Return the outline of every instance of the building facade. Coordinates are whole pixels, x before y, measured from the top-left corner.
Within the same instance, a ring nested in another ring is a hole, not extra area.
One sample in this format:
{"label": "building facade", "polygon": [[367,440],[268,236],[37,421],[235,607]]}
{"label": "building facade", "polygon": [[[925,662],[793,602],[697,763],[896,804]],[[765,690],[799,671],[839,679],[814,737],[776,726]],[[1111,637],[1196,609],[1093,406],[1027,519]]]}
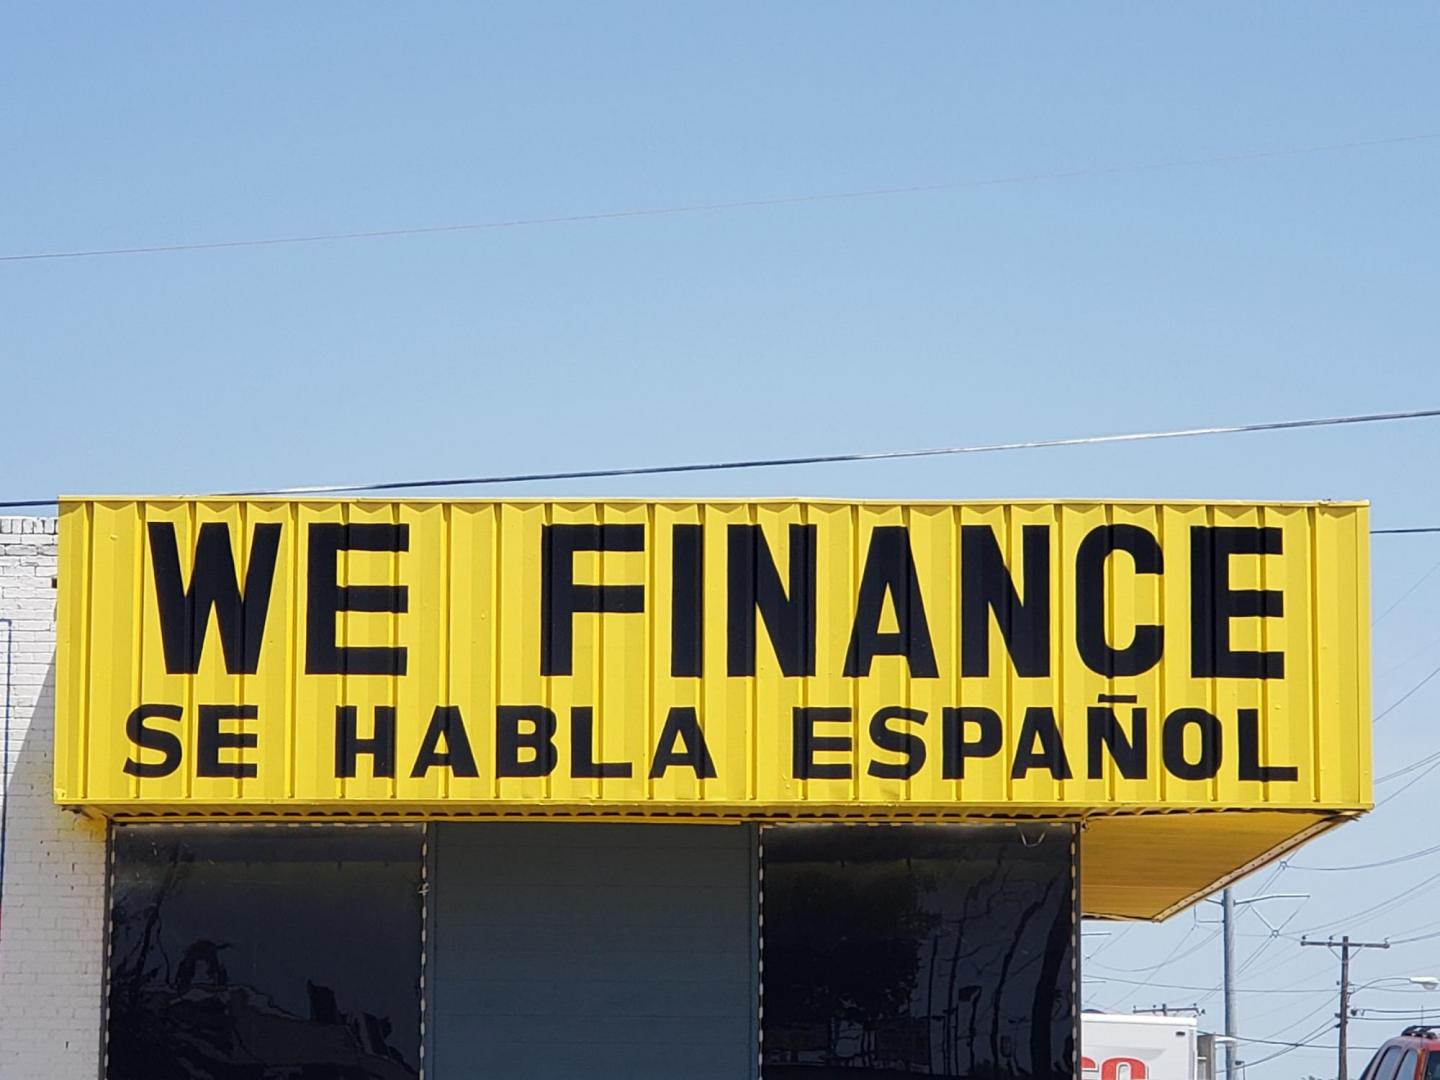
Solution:
{"label": "building facade", "polygon": [[0,529],[0,634],[5,635],[5,783],[0,898],[0,1076],[356,1080],[421,1077],[868,1078],[913,1075],[1058,1079],[1077,1075],[1079,917],[1160,918],[1369,806],[1365,508],[1351,505],[331,502],[67,500],[59,520],[5,518]]}
{"label": "building facade", "polygon": [[55,518],[0,518],[0,676],[3,680],[4,787],[0,794],[0,1016],[0,1076],[42,1080],[96,1077],[101,1048],[105,965],[106,822],[59,808],[53,800],[55,709],[56,576],[59,569]]}

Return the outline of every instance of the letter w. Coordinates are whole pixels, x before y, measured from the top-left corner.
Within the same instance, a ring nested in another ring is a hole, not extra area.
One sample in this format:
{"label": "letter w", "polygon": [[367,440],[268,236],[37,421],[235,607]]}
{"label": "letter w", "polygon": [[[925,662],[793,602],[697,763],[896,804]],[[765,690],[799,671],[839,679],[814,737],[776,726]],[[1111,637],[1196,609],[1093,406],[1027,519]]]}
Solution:
{"label": "letter w", "polygon": [[175,527],[173,522],[150,522],[147,527],[155,578],[166,672],[192,674],[198,672],[212,607],[215,611],[227,673],[254,674],[257,667],[275,571],[281,527],[277,522],[255,525],[243,594],[240,588],[228,524],[215,521],[201,525],[189,587],[183,583]]}

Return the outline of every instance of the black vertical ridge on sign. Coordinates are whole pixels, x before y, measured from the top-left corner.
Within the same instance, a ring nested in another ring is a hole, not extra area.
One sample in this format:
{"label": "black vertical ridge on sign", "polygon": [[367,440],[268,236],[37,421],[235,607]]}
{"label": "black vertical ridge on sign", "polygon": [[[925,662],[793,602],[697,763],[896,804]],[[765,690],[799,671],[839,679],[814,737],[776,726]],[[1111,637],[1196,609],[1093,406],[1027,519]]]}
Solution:
{"label": "black vertical ridge on sign", "polygon": [[[439,677],[441,701],[453,703],[452,680],[453,610],[453,503],[443,503],[440,512],[440,569],[441,592]],[[448,770],[440,779],[442,797],[448,800],[451,796],[452,776]],[[428,842],[428,824],[426,836]]]}
{"label": "black vertical ridge on sign", "polygon": [[[252,665],[252,670],[258,669],[260,649],[263,639],[264,620],[252,620],[254,608],[242,604],[241,619],[244,645],[241,669],[237,679],[238,702],[247,702],[246,665]],[[238,535],[237,540],[241,562],[247,569],[247,577],[243,579],[248,587],[248,571],[254,561],[249,504],[241,503],[238,507]],[[271,556],[270,578],[272,591],[275,564],[278,559],[280,531],[276,526]],[[234,780],[234,794],[237,799],[243,799],[245,790],[244,770],[240,770],[241,775]],[[258,775],[258,766],[249,775]],[[266,613],[269,606],[267,594]]]}
{"label": "black vertical ridge on sign", "polygon": [[298,716],[299,674],[303,669],[301,623],[300,576],[299,563],[301,547],[302,517],[303,506],[289,506],[285,512],[285,521],[290,525],[287,552],[287,570],[285,590],[288,635],[285,648],[286,664],[286,705],[288,712],[285,725],[285,778],[284,795],[287,800],[295,799],[299,725],[294,720]]}
{"label": "black vertical ridge on sign", "polygon": [[[331,611],[326,621],[330,636],[327,640],[334,641],[339,648],[338,662],[333,666],[339,681],[339,701],[350,701],[350,657],[349,646],[351,631],[349,618],[339,618]],[[348,533],[353,507],[349,504],[341,503],[338,528],[341,538],[340,542],[346,550],[340,551],[331,550],[327,547],[326,565],[336,581],[350,581],[350,556],[345,539]],[[346,778],[338,778],[341,800],[350,798],[354,786]],[[314,529],[312,531],[308,580],[313,582],[315,571]],[[307,635],[307,646],[314,631],[315,619],[313,605],[307,605],[307,616],[312,628]],[[323,535],[329,530],[323,525],[319,528]]]}
{"label": "black vertical ridge on sign", "polygon": [[[1309,562],[1306,570],[1307,606],[1310,616],[1307,637],[1310,658],[1308,677],[1309,704],[1311,709],[1317,709],[1321,691],[1319,660],[1320,653],[1320,620],[1317,608],[1318,591],[1319,525],[1319,509],[1313,507],[1306,510],[1306,523],[1308,536],[1307,553]],[[1317,802],[1322,801],[1321,788],[1321,741],[1314,733],[1313,721],[1310,729],[1309,784],[1310,798]]]}
{"label": "black vertical ridge on sign", "polygon": [[703,531],[701,525],[681,524],[673,526],[671,674],[675,677],[699,677],[703,675],[703,625],[704,603],[703,564]]}
{"label": "black vertical ridge on sign", "polygon": [[[489,508],[492,536],[490,565],[486,568],[488,583],[488,595],[493,614],[491,636],[488,651],[489,663],[490,707],[503,700],[501,643],[504,639],[506,616],[501,588],[501,573],[505,519],[503,504],[492,504]],[[491,741],[492,755],[491,760],[492,766],[488,774],[488,794],[491,799],[498,799],[499,787],[498,768],[493,767],[498,760],[498,748],[492,734]],[[548,692],[548,680],[543,680],[546,687]]]}
{"label": "black vertical ridge on sign", "polygon": [[[554,588],[555,538],[549,527],[549,508],[542,508],[540,574],[540,629],[541,633],[540,656],[542,677],[555,671],[554,655],[555,649],[552,605]],[[570,639],[567,635],[567,653]],[[550,705],[547,697],[546,706]]]}
{"label": "black vertical ridge on sign", "polygon": [[[399,551],[401,547],[398,543],[386,557],[387,573],[387,585],[393,597],[397,597],[407,588],[401,584]],[[400,641],[400,627],[397,609],[403,606],[409,608],[407,604],[393,604],[385,619],[386,627],[386,645],[394,650]],[[387,522],[398,536],[405,532],[408,541],[409,525],[401,523],[401,510],[399,504],[391,503],[386,514]],[[397,678],[388,678],[386,682],[386,697],[391,709],[398,713],[399,699],[399,684]],[[387,795],[393,800],[398,794],[399,776],[398,770],[392,769]],[[399,674],[394,669],[399,666],[392,661],[392,674]],[[454,752],[447,738],[447,750]],[[397,652],[390,652],[393,658]]]}

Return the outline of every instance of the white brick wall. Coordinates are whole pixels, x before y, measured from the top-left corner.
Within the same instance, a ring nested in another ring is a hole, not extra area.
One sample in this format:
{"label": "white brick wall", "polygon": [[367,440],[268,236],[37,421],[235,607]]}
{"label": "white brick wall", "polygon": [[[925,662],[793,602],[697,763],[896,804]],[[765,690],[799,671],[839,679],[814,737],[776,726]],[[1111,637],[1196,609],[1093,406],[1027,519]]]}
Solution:
{"label": "white brick wall", "polygon": [[104,959],[105,832],[103,825],[55,807],[52,801],[54,718],[56,523],[55,519],[0,517],[0,718],[8,704],[9,728],[3,747],[4,856],[0,892],[0,1080],[94,1080],[99,1076]]}

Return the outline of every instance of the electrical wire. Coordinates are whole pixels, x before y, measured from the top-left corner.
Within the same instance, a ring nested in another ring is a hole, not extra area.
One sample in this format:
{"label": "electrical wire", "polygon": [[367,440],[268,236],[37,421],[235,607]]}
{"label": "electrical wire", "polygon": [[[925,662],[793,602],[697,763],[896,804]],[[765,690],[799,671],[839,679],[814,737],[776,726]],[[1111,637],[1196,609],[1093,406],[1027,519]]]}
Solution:
{"label": "electrical wire", "polygon": [[1274,868],[1270,875],[1255,891],[1256,895],[1263,894],[1271,888],[1282,874],[1286,871],[1287,866],[1284,860],[1281,860]]}
{"label": "electrical wire", "polygon": [[1192,954],[1205,946],[1215,936],[1214,932],[1189,951],[1182,954],[1180,950],[1199,927],[1200,923],[1194,922],[1187,930],[1168,955],[1157,964],[1150,968],[1151,974],[1146,980],[1131,981],[1133,988],[1124,993],[1115,1003],[1115,1008],[1133,999],[1141,990],[1149,985],[1151,979],[1173,961]]}
{"label": "electrical wire", "polygon": [[1374,869],[1394,865],[1440,852],[1440,844],[1391,858],[1373,862],[1340,866],[1308,866],[1290,863],[1292,869],[1309,872],[1343,872]]}
{"label": "electrical wire", "polygon": [[1373,723],[1378,723],[1411,697],[1437,676],[1440,675],[1440,665],[1437,665],[1415,685],[1398,699],[1379,713],[1373,719]]}
{"label": "electrical wire", "polygon": [[[1418,774],[1385,797],[1377,802],[1375,806],[1377,810],[1397,797],[1412,786],[1432,773],[1440,764],[1440,751],[1435,751],[1401,768],[1376,778],[1375,783],[1381,784],[1418,770]],[[1377,724],[1440,674],[1440,666],[1436,666],[1398,699],[1374,717],[1371,724]],[[1284,860],[1282,866],[1289,865]]]}
{"label": "electrical wire", "polygon": [[[1168,989],[1188,991],[1209,994],[1217,992],[1218,988],[1195,985],[1148,982],[1121,978],[1114,976],[1092,975],[1084,972],[1083,978],[1087,981],[1114,983],[1159,989]],[[1312,995],[1318,993],[1335,993],[1335,987],[1294,988],[1290,987],[1269,987],[1265,988],[1237,988],[1237,993],[1262,995],[1275,994],[1285,994]]]}
{"label": "electrical wire", "polygon": [[[1291,1043],[1287,1043],[1274,1040],[1264,1040],[1264,1042],[1275,1045],[1281,1045],[1286,1048],[1257,1060],[1245,1062],[1246,1068],[1259,1065],[1290,1053],[1295,1050],[1312,1046],[1322,1037],[1336,1026],[1333,1022],[1327,1019],[1323,1024],[1301,1039]],[[1262,1042],[1260,1039],[1241,1039],[1245,1042]]]}
{"label": "electrical wire", "polygon": [[[1265,940],[1242,961],[1235,970],[1235,977],[1237,981],[1241,975],[1247,972],[1276,939],[1282,935],[1276,933],[1266,935]],[[1223,983],[1202,989],[1196,1004],[1208,1001],[1221,993],[1223,989]],[[1270,992],[1275,993],[1290,992],[1284,989],[1266,990],[1251,990],[1237,985],[1236,992],[1241,994]],[[1272,1010],[1247,1018],[1252,1021],[1281,1010]],[[1323,991],[1316,989],[1293,991],[1310,995],[1320,992],[1334,992],[1329,990]]]}
{"label": "electrical wire", "polygon": [[1421,646],[1407,655],[1401,660],[1388,666],[1382,671],[1377,673],[1376,677],[1377,681],[1404,667],[1422,655],[1426,654],[1438,644],[1440,644],[1440,635],[1428,640]]}
{"label": "electrical wire", "polygon": [[[1402,936],[1387,935],[1385,941],[1390,944],[1397,945],[1440,938],[1440,922],[1431,921],[1396,932]],[[1412,987],[1407,989],[1393,988],[1378,988],[1380,992],[1403,993],[1428,993],[1428,990]]]}
{"label": "electrical wire", "polygon": [[[1306,1048],[1329,1051],[1338,1050],[1337,1046],[1318,1043],[1319,1034],[1309,1042],[1291,1044],[1285,1049],[1254,1061],[1247,1061],[1243,1063],[1246,1070],[1251,1066],[1257,1066],[1276,1059],[1298,1049]],[[1371,1051],[1378,1050],[1379,1046],[1358,1046],[1352,1045],[1348,1048],[1352,1050]],[[1262,1040],[1245,1039],[1248,1043]],[[1323,1030],[1320,1035],[1324,1034]]]}
{"label": "electrical wire", "polygon": [[[1213,931],[1184,953],[1178,953],[1179,949],[1194,931],[1197,926],[1193,926],[1183,937],[1172,953],[1159,963],[1132,968],[1118,967],[1096,964],[1104,970],[1115,971],[1131,974],[1149,971],[1157,971],[1173,961],[1185,958],[1197,952],[1220,935],[1219,928]],[[1146,982],[1142,982],[1137,985],[1145,986],[1150,984]]]}
{"label": "electrical wire", "polygon": [[[1306,1043],[1300,1044],[1282,1040],[1262,1039],[1236,1036],[1239,1041],[1247,1043],[1256,1043],[1270,1045],[1288,1046],[1294,1048],[1310,1047],[1321,1048],[1314,1043]],[[1351,1046],[1350,1049],[1359,1050],[1373,1050],[1379,1048],[1371,1046]],[[1335,1047],[1322,1047],[1326,1049],[1338,1049]],[[1253,1064],[1248,1062],[1244,1064]]]}
{"label": "electrical wire", "polygon": [[[1298,908],[1278,929],[1262,936],[1264,940],[1240,963],[1235,972],[1237,977],[1250,969],[1259,958],[1278,937],[1282,936],[1280,932],[1298,912]],[[1269,876],[1256,888],[1254,895],[1259,896],[1267,892],[1288,868],[1284,859],[1275,864]],[[1205,988],[1196,988],[1203,991],[1199,1001],[1205,1001],[1220,993],[1224,984]]]}
{"label": "electrical wire", "polygon": [[1111,936],[1099,944],[1087,959],[1087,962],[1093,962],[1097,956],[1107,948],[1126,936],[1130,932],[1134,929],[1136,924],[1132,923],[1127,925]]}
{"label": "electrical wire", "polygon": [[[1244,1023],[1249,1027],[1254,1027],[1258,1022],[1287,1012],[1298,1006],[1294,999],[1289,999],[1278,1003],[1275,1007],[1257,1012],[1245,1009],[1243,1013]],[[1322,997],[1329,1001],[1333,1001],[1337,993],[1337,987],[1333,986],[1327,989],[1307,996],[1313,999],[1317,997]]]}
{"label": "electrical wire", "polygon": [[[450,478],[304,486],[212,493],[211,497],[255,497],[342,494],[555,481],[699,473],[989,453],[1140,442],[1158,440],[1343,426],[1440,417],[1440,408],[1167,430],[943,447],[663,465],[505,474]],[[0,501],[0,509],[57,505],[57,500]]]}
{"label": "electrical wire", "polygon": [[1245,974],[1273,943],[1280,936],[1277,932],[1270,935],[1255,948],[1248,957],[1239,964],[1235,971],[1235,977]]}
{"label": "electrical wire", "polygon": [[1440,758],[1438,758],[1404,784],[1376,803],[1375,808],[1377,810],[1392,801],[1415,784],[1435,771],[1440,765]]}
{"label": "electrical wire", "polygon": [[[1280,1029],[1270,1034],[1271,1038],[1284,1034],[1312,1020],[1318,1013],[1335,1007],[1332,1002],[1326,1001]],[[1318,1031],[1331,1024],[1332,1018],[1328,1017],[1322,1022],[1322,1028],[1315,1030]],[[1316,1033],[1312,1031],[1310,1035],[1302,1036],[1298,1041],[1302,1042],[1312,1037]]]}
{"label": "electrical wire", "polygon": [[1372,628],[1377,625],[1397,608],[1417,590],[1433,575],[1440,569],[1440,561],[1437,561],[1417,580],[1403,593],[1395,600],[1378,616],[1372,622]]}
{"label": "electrical wire", "polygon": [[1376,784],[1385,783],[1423,767],[1440,758],[1440,751],[1435,751],[1430,754],[1418,759],[1410,764],[1399,769],[1394,770],[1375,779]]}
{"label": "electrical wire", "polygon": [[[1312,981],[1322,979],[1329,973],[1327,964],[1326,968],[1317,967],[1312,970],[1297,971],[1295,963],[1279,957],[1274,957],[1251,976],[1256,979],[1279,975],[1285,980],[1287,986],[1294,984],[1304,984],[1315,985]],[[1223,990],[1223,983],[1215,986],[1197,1000],[1201,1003],[1208,1001],[1220,994]],[[1236,986],[1236,992],[1242,995],[1258,992],[1244,986]],[[1272,1015],[1275,1010],[1255,1016],[1248,1016],[1248,1020],[1252,1022],[1260,1016]],[[1335,984],[1331,984],[1327,992],[1331,994],[1335,994]],[[1266,988],[1265,992],[1277,992],[1275,988]]]}
{"label": "electrical wire", "polygon": [[[1286,926],[1297,917],[1305,901],[1303,899],[1300,905],[1295,908],[1287,918],[1282,921],[1278,927],[1272,927],[1267,923],[1268,935],[1239,965],[1234,972],[1236,978],[1246,973],[1273,944],[1282,937]],[[1267,888],[1285,871],[1286,867],[1283,861],[1256,895],[1263,895]]]}
{"label": "electrical wire", "polygon": [[1300,930],[1289,936],[1304,936],[1341,927],[1353,927],[1367,922],[1381,914],[1387,914],[1406,903],[1423,889],[1440,879],[1440,872],[1437,872],[1394,895],[1370,907],[1343,917]]}
{"label": "electrical wire", "polygon": [[247,239],[19,253],[0,255],[0,262],[22,262],[303,245],[331,242],[509,229],[685,215],[854,200],[1094,177],[1104,177],[1221,164],[1229,164],[1345,150],[1397,145],[1440,139],[1440,133],[1420,133],[1407,135],[1306,146],[1175,159],[1140,164],[1086,168],[970,179],[926,184],[882,187],[791,196],[672,205],[668,206],[430,226],[361,230]]}
{"label": "electrical wire", "polygon": [[1386,940],[1393,945],[1400,945],[1440,938],[1440,930],[1428,933],[1415,935],[1399,938],[1387,938]]}

